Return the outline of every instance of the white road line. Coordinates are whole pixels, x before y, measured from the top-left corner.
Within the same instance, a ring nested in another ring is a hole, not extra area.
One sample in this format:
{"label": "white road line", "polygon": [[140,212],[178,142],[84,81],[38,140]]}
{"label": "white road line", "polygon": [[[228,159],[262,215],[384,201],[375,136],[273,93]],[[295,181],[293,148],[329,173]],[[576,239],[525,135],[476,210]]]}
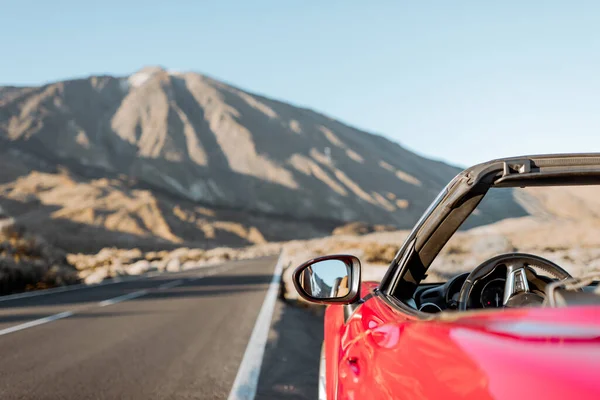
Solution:
{"label": "white road line", "polygon": [[236,378],[228,398],[228,400],[253,400],[256,394],[258,381],[261,368],[274,308],[278,294],[282,271],[282,253],[279,258],[274,270],[273,277],[263,303],[237,374]]}
{"label": "white road line", "polygon": [[[93,285],[89,285],[81,284],[57,288],[0,297],[0,301],[11,300],[48,294],[65,292],[78,289],[95,287],[117,283],[114,280]],[[64,312],[28,322],[0,330],[0,336],[25,329],[72,316],[76,312],[68,311]],[[134,292],[102,301],[97,304],[100,308],[143,296],[150,292],[148,289]],[[223,268],[216,268],[210,272],[203,273],[196,277],[188,280],[192,281],[224,272],[234,268],[234,266]],[[137,276],[125,277],[120,280],[122,282],[136,280],[164,274],[153,272],[148,274]],[[186,279],[181,279],[163,284],[157,287],[157,289],[166,289],[174,287],[183,283]],[[187,271],[204,268],[217,265],[210,265],[187,269]]]}
{"label": "white road line", "polygon": [[105,300],[98,303],[98,307],[103,307],[115,304],[124,301],[140,297],[146,295],[148,292],[148,290],[140,290],[142,291],[138,291],[130,293],[110,299]]}
{"label": "white road line", "polygon": [[0,330],[0,336],[40,325],[57,320],[69,317],[74,313],[70,311],[66,311],[58,314],[53,315],[43,318],[35,320],[25,323]]}
{"label": "white road line", "polygon": [[179,280],[168,282],[157,287],[159,289],[163,290],[172,288],[182,284],[184,281],[185,280],[181,279]]}
{"label": "white road line", "polygon": [[234,268],[234,266],[225,268],[219,269],[217,269],[207,272],[200,274],[193,278],[190,278],[190,281],[193,281],[205,278],[206,277],[226,272]]}
{"label": "white road line", "polygon": [[91,284],[86,284],[84,283],[59,287],[14,294],[12,295],[0,296],[0,302],[20,299],[60,293],[74,291],[84,289],[89,289],[109,285],[121,283],[150,278],[156,275],[145,274],[137,275],[117,277],[99,283]]}

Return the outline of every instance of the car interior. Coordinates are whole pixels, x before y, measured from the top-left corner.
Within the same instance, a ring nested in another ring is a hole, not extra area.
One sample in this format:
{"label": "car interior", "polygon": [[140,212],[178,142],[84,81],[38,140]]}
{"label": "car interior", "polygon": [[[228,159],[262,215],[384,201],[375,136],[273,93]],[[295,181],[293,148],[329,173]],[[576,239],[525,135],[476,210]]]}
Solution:
{"label": "car interior", "polygon": [[[412,299],[405,301],[408,305],[422,312],[435,313],[443,311],[532,306],[561,306],[584,305],[600,305],[600,298],[599,285],[600,274],[592,275],[588,278],[569,278],[565,281],[559,281],[555,276],[534,266],[525,266],[524,271],[526,280],[527,292],[522,284],[514,283],[519,287],[517,292],[505,297],[506,292],[512,290],[507,274],[509,267],[504,261],[496,264],[488,273],[472,282],[467,282],[472,273],[467,272],[458,274],[446,282],[420,284]],[[464,295],[465,301],[461,308],[461,293],[469,293]]]}

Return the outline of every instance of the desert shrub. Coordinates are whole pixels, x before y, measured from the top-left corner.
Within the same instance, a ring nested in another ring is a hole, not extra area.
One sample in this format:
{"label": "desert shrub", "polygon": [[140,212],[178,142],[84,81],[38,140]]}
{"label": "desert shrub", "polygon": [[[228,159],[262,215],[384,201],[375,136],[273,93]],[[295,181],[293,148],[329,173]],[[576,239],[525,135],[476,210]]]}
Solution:
{"label": "desert shrub", "polygon": [[362,222],[353,222],[338,227],[333,230],[332,235],[336,236],[343,235],[360,236],[375,232],[388,232],[398,230],[394,226],[384,225],[373,225]]}
{"label": "desert shrub", "polygon": [[365,262],[375,263],[388,264],[393,260],[398,250],[398,246],[393,245],[389,244],[384,244],[370,243],[365,245],[363,249],[364,252],[362,257]]}
{"label": "desert shrub", "polygon": [[80,281],[77,272],[74,267],[67,262],[66,255],[63,251],[52,246],[39,237],[29,234],[13,221],[4,219],[0,225],[0,295],[30,290],[40,289],[77,283]]}

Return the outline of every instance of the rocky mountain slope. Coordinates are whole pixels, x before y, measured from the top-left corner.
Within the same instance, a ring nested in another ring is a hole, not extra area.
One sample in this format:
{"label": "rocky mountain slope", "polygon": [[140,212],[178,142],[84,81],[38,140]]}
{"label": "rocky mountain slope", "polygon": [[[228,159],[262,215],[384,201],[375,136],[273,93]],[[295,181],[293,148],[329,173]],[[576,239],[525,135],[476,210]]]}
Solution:
{"label": "rocky mountain slope", "polygon": [[[421,157],[380,136],[369,134],[313,111],[249,93],[197,73],[175,73],[159,68],[145,68],[128,77],[99,76],[53,83],[38,87],[0,87],[0,204],[29,227],[50,234],[63,246],[92,251],[110,243],[120,247],[192,244],[199,247],[220,244],[240,245],[323,235],[345,222],[356,221],[410,228],[437,193],[460,169]],[[483,208],[476,224],[494,222],[506,215],[506,209]],[[517,203],[510,201],[509,208],[526,213]],[[96,238],[91,244],[86,235]]]}
{"label": "rocky mountain slope", "polygon": [[32,231],[48,238],[53,244],[70,251],[96,252],[106,247],[153,249],[170,249],[183,246],[199,248],[206,248],[224,245],[239,246],[264,243],[268,241],[319,236],[331,231],[337,223],[328,221],[286,218],[258,213],[200,205],[188,200],[130,186],[127,180],[117,178],[81,179],[65,172],[51,173],[34,171],[9,183],[0,184],[0,203],[25,226]]}

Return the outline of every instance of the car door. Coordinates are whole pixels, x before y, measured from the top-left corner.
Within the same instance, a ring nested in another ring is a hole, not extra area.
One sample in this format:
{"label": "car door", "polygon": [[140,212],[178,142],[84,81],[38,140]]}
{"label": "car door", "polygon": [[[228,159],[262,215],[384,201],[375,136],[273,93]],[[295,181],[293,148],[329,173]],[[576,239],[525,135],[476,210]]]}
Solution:
{"label": "car door", "polygon": [[432,398],[457,399],[462,398],[485,399],[490,398],[487,375],[460,346],[452,337],[457,328],[452,323],[438,320],[421,320],[414,316],[403,312],[384,299],[380,293],[371,297],[352,314],[341,333],[341,342],[338,367],[337,397],[330,397],[337,400],[384,399],[415,399]]}

